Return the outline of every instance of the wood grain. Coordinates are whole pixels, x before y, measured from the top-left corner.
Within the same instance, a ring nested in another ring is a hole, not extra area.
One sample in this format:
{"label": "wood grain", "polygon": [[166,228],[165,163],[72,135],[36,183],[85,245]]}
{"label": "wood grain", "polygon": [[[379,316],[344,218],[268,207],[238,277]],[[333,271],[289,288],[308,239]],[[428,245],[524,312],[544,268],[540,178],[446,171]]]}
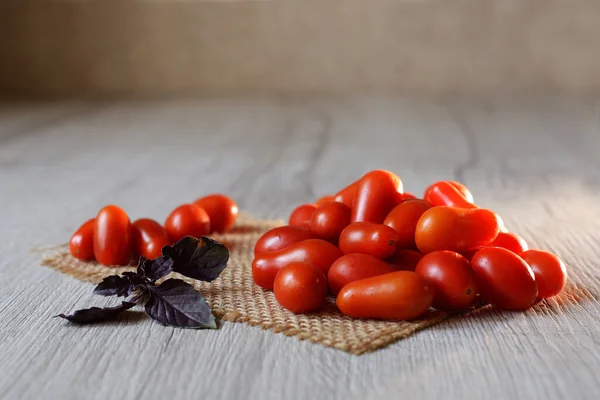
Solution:
{"label": "wood grain", "polygon": [[[532,101],[474,101],[420,102],[391,98],[358,98],[343,100],[214,100],[167,102],[74,103],[3,108],[0,112],[0,389],[3,399],[157,398],[266,399],[428,398],[595,399],[600,393],[600,329],[598,296],[600,292],[600,160],[599,103],[559,99]],[[563,257],[569,268],[572,285],[559,297],[542,307],[522,314],[488,310],[467,318],[452,319],[375,353],[358,357],[240,324],[225,323],[221,330],[201,332],[169,329],[135,314],[120,322],[88,327],[72,327],[51,316],[80,307],[111,301],[91,295],[91,286],[39,266],[40,254],[29,251],[34,246],[62,243],[81,222],[107,203],[116,203],[130,211],[132,218],[148,216],[162,220],[174,206],[209,192],[224,191],[238,199],[243,210],[265,218],[283,217],[297,204],[332,192],[372,168],[388,168],[400,174],[408,191],[420,193],[431,180],[457,178],[469,185],[479,204],[499,211],[509,228],[522,234],[532,246],[550,249]]]}

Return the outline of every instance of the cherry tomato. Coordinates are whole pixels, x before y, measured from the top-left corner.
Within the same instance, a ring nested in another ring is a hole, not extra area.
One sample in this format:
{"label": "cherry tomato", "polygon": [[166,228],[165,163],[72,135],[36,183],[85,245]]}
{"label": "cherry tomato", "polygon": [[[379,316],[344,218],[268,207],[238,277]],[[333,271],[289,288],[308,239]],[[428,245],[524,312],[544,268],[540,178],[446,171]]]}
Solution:
{"label": "cherry tomato", "polygon": [[339,192],[334,196],[334,201],[342,203],[352,209],[354,199],[358,185],[358,181],[356,181],[346,187]]}
{"label": "cherry tomato", "polygon": [[462,253],[477,247],[488,245],[496,238],[499,232],[499,217],[492,211],[485,209],[468,209],[445,206],[432,207],[423,213],[417,224],[415,235],[415,241],[419,250],[424,254],[437,250],[448,250]]}
{"label": "cherry tomato", "polygon": [[[428,203],[434,206],[451,206],[463,208],[477,208],[472,202],[472,196],[470,196],[471,201],[470,202],[463,192],[457,186],[458,183],[449,181],[441,181],[433,184],[427,188],[424,194],[424,200]],[[464,190],[470,195],[470,192],[461,185]]]}
{"label": "cherry tomato", "polygon": [[487,247],[478,251],[472,259],[471,264],[476,277],[481,296],[492,304],[502,309],[513,310],[523,310],[529,308],[536,300],[538,289],[532,269],[523,259],[511,251],[503,248],[495,247]]}
{"label": "cherry tomato", "polygon": [[275,251],[283,249],[295,243],[308,239],[316,238],[315,236],[308,228],[293,226],[280,226],[272,229],[263,234],[255,244],[254,253],[255,256],[262,253]]}
{"label": "cherry tomato", "polygon": [[94,230],[95,218],[92,218],[79,227],[75,233],[72,236],[70,240],[70,251],[72,256],[83,261],[89,261],[94,259]]}
{"label": "cherry tomato", "polygon": [[397,249],[393,256],[389,259],[387,261],[391,266],[397,270],[403,270],[414,271],[416,267],[419,262],[423,257],[423,255],[417,251],[405,249]]}
{"label": "cherry tomato", "polygon": [[403,192],[402,196],[402,200],[405,201],[410,200],[417,199],[417,198],[414,194],[407,192]]}
{"label": "cherry tomato", "polygon": [[335,196],[331,195],[325,195],[320,198],[315,202],[315,206],[318,207],[328,203],[336,201],[334,200]]}
{"label": "cherry tomato", "polygon": [[204,209],[209,216],[211,232],[215,232],[222,233],[226,231],[235,223],[239,211],[236,202],[227,196],[220,194],[211,194],[195,201],[194,204]]}
{"label": "cherry tomato", "polygon": [[512,251],[518,255],[520,255],[524,252],[528,250],[528,246],[524,239],[516,234],[507,232],[500,232],[496,238],[489,246],[500,247],[505,248]]}
{"label": "cherry tomato", "polygon": [[132,240],[134,253],[137,257],[142,256],[149,259],[154,259],[160,257],[162,254],[162,248],[171,243],[164,227],[154,220],[146,218],[136,220],[132,224]]}
{"label": "cherry tomato", "polygon": [[344,228],[349,225],[350,221],[351,210],[345,204],[336,202],[331,202],[323,205],[316,209],[312,217],[310,227],[311,232],[316,236],[322,239],[337,243],[340,235]]}
{"label": "cherry tomato", "polygon": [[565,287],[567,280],[567,270],[562,260],[550,252],[538,250],[527,250],[522,255],[523,258],[531,268],[534,274],[536,282],[538,286],[538,292],[537,299],[542,299],[551,297],[556,295]]}
{"label": "cherry tomato", "polygon": [[332,263],[342,255],[338,248],[329,242],[319,239],[308,239],[303,241],[295,243],[281,250],[260,254],[256,256],[252,264],[252,275],[256,284],[266,289],[272,289],[275,277],[278,271],[285,266],[293,262],[306,262],[321,270],[326,275]]}
{"label": "cherry tomato", "polygon": [[332,265],[328,273],[328,278],[329,286],[332,292],[337,295],[340,290],[347,284],[354,281],[397,271],[387,263],[375,257],[365,254],[355,253],[345,255],[337,259]]}
{"label": "cherry tomato", "polygon": [[120,266],[127,265],[131,259],[132,247],[132,243],[131,224],[128,216],[124,210],[117,206],[113,205],[108,205],[100,210],[96,218],[93,235],[95,259],[101,264],[111,266]]}
{"label": "cherry tomato", "polygon": [[312,204],[305,204],[299,206],[295,209],[292,212],[289,219],[289,226],[298,226],[308,228],[310,227],[312,217],[317,207]]}
{"label": "cherry tomato", "polygon": [[349,225],[344,229],[340,235],[339,242],[339,248],[343,254],[358,253],[368,254],[381,259],[390,258],[396,250],[396,244],[398,240],[398,234],[391,228],[385,225],[365,222],[357,222]]}
{"label": "cherry tomato", "polygon": [[351,222],[367,222],[381,224],[392,209],[402,201],[403,186],[402,182],[398,176],[388,171],[376,170],[366,174],[359,180],[353,202]]}
{"label": "cherry tomato", "polygon": [[474,200],[472,194],[466,186],[458,182],[454,181],[445,181],[456,188],[468,202],[473,203],[474,203]]}
{"label": "cherry tomato", "polygon": [[197,238],[210,233],[211,222],[208,213],[202,208],[194,204],[184,204],[172,211],[165,221],[165,228],[169,237],[170,241],[174,243],[180,240],[186,236],[191,236]]}
{"label": "cherry tomato", "polygon": [[411,320],[424,314],[432,304],[435,293],[433,286],[416,273],[409,271],[397,271],[391,273],[355,281],[348,284],[342,288],[337,297],[336,303],[341,312],[348,316],[356,318],[372,318],[386,320]]}
{"label": "cherry tomato", "polygon": [[447,310],[461,310],[470,307],[476,299],[477,291],[477,287],[475,275],[468,260],[460,254],[449,251],[434,251],[424,256],[416,267],[415,272],[431,283],[435,289],[435,295],[433,306],[438,309]]}
{"label": "cherry tomato", "polygon": [[325,299],[327,292],[327,281],[323,272],[309,264],[304,262],[294,262],[285,266],[277,273],[274,283],[274,293],[275,297],[281,306],[295,313],[302,313],[314,311],[321,307]]}
{"label": "cherry tomato", "polygon": [[416,200],[407,200],[398,205],[390,211],[383,223],[392,228],[398,233],[399,239],[398,237],[397,247],[400,248],[411,249],[416,248],[415,239],[415,232],[417,224],[422,214],[430,208],[429,204],[422,200],[414,199]]}

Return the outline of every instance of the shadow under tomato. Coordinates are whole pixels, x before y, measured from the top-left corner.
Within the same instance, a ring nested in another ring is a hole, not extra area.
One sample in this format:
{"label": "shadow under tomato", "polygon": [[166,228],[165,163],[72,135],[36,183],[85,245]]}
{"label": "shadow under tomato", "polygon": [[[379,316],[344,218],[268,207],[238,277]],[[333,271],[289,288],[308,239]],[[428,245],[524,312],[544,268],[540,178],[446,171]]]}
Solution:
{"label": "shadow under tomato", "polygon": [[568,309],[580,306],[588,302],[597,301],[598,297],[593,293],[584,285],[580,284],[568,283],[561,293],[556,296],[536,302],[530,309],[522,311],[513,311],[500,309],[488,304],[482,304],[470,311],[452,314],[449,320],[443,322],[430,329],[449,329],[456,319],[468,319],[471,321],[482,321],[500,317],[504,319],[513,319],[523,314],[528,317],[535,318],[536,314],[564,314]]}

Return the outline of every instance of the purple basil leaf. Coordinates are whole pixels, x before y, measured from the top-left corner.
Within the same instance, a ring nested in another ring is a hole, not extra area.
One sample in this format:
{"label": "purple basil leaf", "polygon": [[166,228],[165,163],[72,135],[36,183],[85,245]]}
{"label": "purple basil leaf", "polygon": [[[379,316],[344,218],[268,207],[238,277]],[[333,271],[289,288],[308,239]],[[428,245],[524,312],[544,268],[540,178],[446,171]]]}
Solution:
{"label": "purple basil leaf", "polygon": [[87,309],[77,310],[71,315],[60,314],[58,316],[76,324],[87,324],[109,320],[113,318],[120,313],[135,306],[135,303],[123,301],[121,305],[112,307],[98,308],[100,307],[94,307]]}
{"label": "purple basil leaf", "polygon": [[138,284],[133,282],[130,278],[126,276],[113,275],[108,277],[104,278],[102,282],[98,284],[94,290],[94,294],[106,296],[127,296],[137,288]]}
{"label": "purple basil leaf", "polygon": [[226,266],[229,259],[229,251],[224,245],[214,240],[204,236],[199,240],[188,236],[177,243],[173,246],[165,246],[162,251],[163,255],[171,257],[174,260],[173,271],[194,279],[210,282],[218,277],[222,271]]}
{"label": "purple basil leaf", "polygon": [[183,328],[209,328],[216,329],[216,321],[210,309],[203,296],[190,285],[182,280],[174,279],[170,279],[157,286],[147,286],[149,298],[145,305],[145,311],[151,318],[165,325]]}
{"label": "purple basil leaf", "polygon": [[170,273],[173,269],[174,262],[170,257],[166,256],[162,256],[155,259],[151,260],[141,257],[140,258],[137,270],[137,274],[143,277],[147,278],[151,281],[155,281],[165,276]]}

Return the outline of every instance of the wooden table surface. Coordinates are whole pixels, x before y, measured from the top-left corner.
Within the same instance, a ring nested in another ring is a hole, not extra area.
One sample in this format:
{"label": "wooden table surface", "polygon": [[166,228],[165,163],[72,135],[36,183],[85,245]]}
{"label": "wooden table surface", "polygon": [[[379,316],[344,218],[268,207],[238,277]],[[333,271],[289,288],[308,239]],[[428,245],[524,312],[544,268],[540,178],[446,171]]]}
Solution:
{"label": "wooden table surface", "polygon": [[[600,102],[563,99],[428,101],[391,98],[360,98],[341,100],[225,100],[221,99],[171,102],[83,102],[4,105],[0,110],[0,396],[4,399],[362,399],[402,398],[445,399],[595,399],[600,398]],[[558,252],[569,268],[572,283],[563,295],[525,313],[486,311],[477,315],[449,320],[372,354],[355,356],[241,324],[226,323],[216,331],[176,330],[134,316],[122,323],[75,327],[51,316],[106,301],[91,294],[92,286],[38,265],[41,255],[30,250],[35,246],[64,243],[78,225],[107,203],[121,204],[133,218],[149,216],[162,220],[174,206],[210,192],[224,192],[237,199],[242,210],[266,218],[285,217],[295,205],[332,192],[374,168],[390,169],[401,175],[407,191],[419,193],[434,179],[458,179],[469,186],[479,204],[499,211],[509,228],[519,233],[533,246]]]}

